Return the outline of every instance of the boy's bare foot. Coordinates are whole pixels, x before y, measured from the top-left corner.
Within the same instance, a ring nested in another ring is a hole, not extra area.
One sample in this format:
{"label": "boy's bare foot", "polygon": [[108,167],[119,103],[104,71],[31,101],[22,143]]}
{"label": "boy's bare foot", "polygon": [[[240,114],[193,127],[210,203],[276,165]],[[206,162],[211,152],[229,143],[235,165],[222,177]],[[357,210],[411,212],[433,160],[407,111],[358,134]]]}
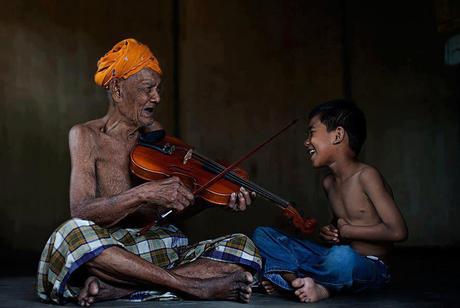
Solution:
{"label": "boy's bare foot", "polygon": [[312,278],[307,277],[303,278],[298,278],[292,281],[292,286],[296,289],[295,294],[301,302],[316,302],[323,299],[328,298],[330,295],[329,291],[325,287],[321,285],[316,283]]}
{"label": "boy's bare foot", "polygon": [[265,279],[261,281],[261,284],[268,295],[274,295],[278,293],[276,288],[269,280],[265,280]]}
{"label": "boy's bare foot", "polygon": [[190,285],[183,291],[193,296],[203,299],[235,300],[247,303],[252,295],[252,290],[251,285],[253,281],[252,273],[240,271],[224,277],[213,278],[196,280],[197,283]]}
{"label": "boy's bare foot", "polygon": [[91,276],[86,279],[83,287],[80,292],[78,299],[78,304],[81,306],[89,306],[94,303],[98,301],[102,301],[111,299],[115,299],[123,297],[133,292],[133,290],[124,289],[115,287],[105,283],[99,280],[96,276]]}

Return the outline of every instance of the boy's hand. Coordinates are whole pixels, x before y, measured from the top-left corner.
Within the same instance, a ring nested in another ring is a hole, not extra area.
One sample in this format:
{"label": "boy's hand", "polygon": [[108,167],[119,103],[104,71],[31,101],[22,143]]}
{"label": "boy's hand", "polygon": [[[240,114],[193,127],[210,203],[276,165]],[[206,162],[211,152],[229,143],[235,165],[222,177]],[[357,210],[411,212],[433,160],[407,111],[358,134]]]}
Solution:
{"label": "boy's hand", "polygon": [[337,221],[337,226],[339,234],[342,236],[342,240],[344,240],[344,238],[345,230],[344,230],[346,226],[350,225],[350,222],[347,220],[343,218],[339,218]]}
{"label": "boy's hand", "polygon": [[349,225],[350,223],[350,222],[343,218],[338,218],[337,223],[337,227],[339,231],[340,234],[340,230],[346,225]]}
{"label": "boy's hand", "polygon": [[334,225],[330,224],[330,225],[323,226],[320,231],[320,237],[325,241],[329,243],[338,243],[340,242],[339,235],[339,231]]}

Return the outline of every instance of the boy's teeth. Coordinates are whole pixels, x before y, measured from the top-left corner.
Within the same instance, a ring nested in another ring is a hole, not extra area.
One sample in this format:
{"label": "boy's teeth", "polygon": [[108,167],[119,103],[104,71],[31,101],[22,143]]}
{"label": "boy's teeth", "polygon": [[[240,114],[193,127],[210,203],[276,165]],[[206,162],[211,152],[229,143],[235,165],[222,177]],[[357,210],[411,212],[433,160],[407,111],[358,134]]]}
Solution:
{"label": "boy's teeth", "polygon": [[312,149],[310,150],[309,151],[309,155],[312,155],[316,152],[314,151],[316,150]]}

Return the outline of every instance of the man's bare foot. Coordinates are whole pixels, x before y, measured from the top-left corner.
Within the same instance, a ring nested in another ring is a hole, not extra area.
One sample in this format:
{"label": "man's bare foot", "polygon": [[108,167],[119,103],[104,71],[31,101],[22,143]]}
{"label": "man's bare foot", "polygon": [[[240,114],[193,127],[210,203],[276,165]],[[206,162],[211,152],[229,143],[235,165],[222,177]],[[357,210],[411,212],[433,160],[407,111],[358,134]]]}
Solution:
{"label": "man's bare foot", "polygon": [[81,291],[78,297],[78,304],[81,306],[89,306],[97,301],[101,301],[120,298],[129,294],[133,292],[133,290],[118,288],[105,283],[100,280],[94,276],[92,276],[87,278]]}
{"label": "man's bare foot", "polygon": [[265,279],[261,281],[261,284],[268,295],[276,295],[278,292],[275,286],[268,280],[265,280]]}
{"label": "man's bare foot", "polygon": [[211,278],[207,279],[193,279],[196,283],[189,284],[184,291],[193,296],[202,299],[232,300],[240,301],[245,303],[249,302],[252,292],[251,285],[253,281],[253,277],[250,272],[238,271],[240,272],[233,273],[224,277]]}
{"label": "man's bare foot", "polygon": [[200,258],[194,262],[179,266],[171,270],[171,273],[190,278],[199,278],[203,279],[210,278],[222,277],[227,276],[235,272],[241,271],[245,269],[241,265],[216,261],[213,260]]}
{"label": "man's bare foot", "polygon": [[316,302],[323,299],[330,297],[330,292],[323,286],[319,284],[315,283],[314,279],[307,277],[304,278],[298,278],[292,281],[292,286],[296,289],[295,294],[301,302]]}

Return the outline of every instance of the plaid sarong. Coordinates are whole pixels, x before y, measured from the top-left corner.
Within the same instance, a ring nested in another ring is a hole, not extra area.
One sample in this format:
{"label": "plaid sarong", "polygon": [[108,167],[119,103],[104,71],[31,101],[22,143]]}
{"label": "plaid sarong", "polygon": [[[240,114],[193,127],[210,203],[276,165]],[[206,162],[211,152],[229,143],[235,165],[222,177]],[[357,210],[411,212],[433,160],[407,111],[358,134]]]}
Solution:
{"label": "plaid sarong", "polygon": [[180,230],[173,225],[154,227],[141,236],[137,235],[138,229],[111,228],[107,229],[100,227],[92,222],[79,219],[71,219],[56,229],[50,237],[43,251],[39,262],[37,284],[37,293],[40,299],[61,304],[69,300],[75,300],[79,293],[79,289],[69,284],[70,277],[75,271],[88,261],[102,253],[105,249],[114,246],[119,246],[162,268],[169,269],[192,262],[199,258],[206,258],[224,262],[240,264],[250,268],[257,272],[261,269],[261,259],[257,249],[252,241],[246,236],[242,234],[234,234],[200,242],[193,245],[188,245],[188,240]]}

